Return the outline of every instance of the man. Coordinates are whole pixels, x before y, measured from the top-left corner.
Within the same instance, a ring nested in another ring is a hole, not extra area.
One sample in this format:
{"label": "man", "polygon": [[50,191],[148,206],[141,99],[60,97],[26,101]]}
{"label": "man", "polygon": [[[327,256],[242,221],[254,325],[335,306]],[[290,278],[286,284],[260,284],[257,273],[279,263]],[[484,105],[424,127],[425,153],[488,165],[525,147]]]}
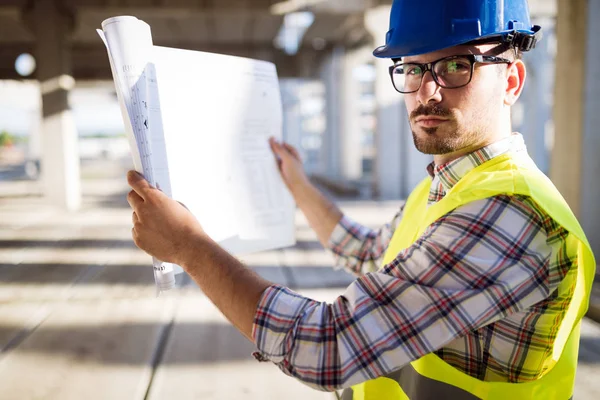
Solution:
{"label": "man", "polygon": [[526,0],[427,1],[427,7],[412,0],[394,0],[386,45],[375,50],[375,55],[394,59],[390,70],[393,86],[404,95],[417,150],[434,156],[426,177],[391,222],[375,233],[351,221],[312,186],[304,174],[297,150],[284,143],[270,142],[284,180],[323,245],[335,253],[340,264],[360,276],[332,305],[318,302],[263,280],[210,240],[190,212],[164,195],[134,173],[127,175],[132,190],[127,198],[133,208],[133,238],[139,247],[160,259],[180,264],[231,322],[258,347],[257,359],[274,361],[284,372],[322,391],[344,388],[343,399],[507,399],[569,399],[573,394],[580,321],[587,307],[595,263],[582,230],[561,196],[528,156],[521,135],[511,131],[510,110],[523,89],[527,70],[518,55],[534,47],[540,28],[530,24]]}

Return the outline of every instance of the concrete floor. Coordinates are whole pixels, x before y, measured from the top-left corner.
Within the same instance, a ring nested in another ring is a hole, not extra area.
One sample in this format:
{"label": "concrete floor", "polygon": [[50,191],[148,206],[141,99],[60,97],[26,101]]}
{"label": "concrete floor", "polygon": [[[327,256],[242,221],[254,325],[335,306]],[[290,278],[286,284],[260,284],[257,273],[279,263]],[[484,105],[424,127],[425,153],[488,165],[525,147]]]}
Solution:
{"label": "concrete floor", "polygon": [[[228,323],[189,279],[179,277],[180,289],[156,299],[150,258],[134,247],[130,237],[130,212],[124,197],[127,191],[123,178],[128,162],[88,162],[83,164],[84,206],[78,213],[61,213],[44,204],[39,183],[22,179],[19,167],[0,167],[0,398],[13,400],[42,399],[216,399],[334,399],[333,394],[316,392],[286,376],[270,363],[257,363],[252,357],[253,346]],[[245,257],[244,261],[270,280],[287,285],[313,298],[327,301],[337,296],[353,277],[330,268],[332,258],[322,250],[302,216],[297,215],[298,243],[294,248]],[[582,332],[580,359],[575,398],[584,400],[600,398],[600,325],[586,319]],[[394,214],[397,202],[343,202],[343,209],[358,220],[375,227]]]}

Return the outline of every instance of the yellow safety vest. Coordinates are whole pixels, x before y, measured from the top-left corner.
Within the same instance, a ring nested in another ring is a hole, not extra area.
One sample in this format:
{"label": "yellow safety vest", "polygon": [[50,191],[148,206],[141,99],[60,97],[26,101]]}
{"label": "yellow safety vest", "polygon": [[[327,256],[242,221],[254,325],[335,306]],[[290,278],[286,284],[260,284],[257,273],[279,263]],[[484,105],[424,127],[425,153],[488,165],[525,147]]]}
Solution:
{"label": "yellow safety vest", "polygon": [[506,154],[495,158],[473,169],[452,188],[441,201],[427,207],[427,202],[431,179],[427,178],[416,187],[407,200],[402,221],[396,230],[384,257],[384,265],[392,261],[400,251],[413,244],[430,224],[451,211],[470,202],[503,194],[529,196],[551,217],[570,233],[566,240],[571,249],[577,251],[577,261],[558,287],[558,291],[576,289],[554,341],[552,356],[546,362],[547,369],[543,376],[535,380],[521,383],[486,382],[466,374],[447,363],[433,353],[426,355],[395,372],[354,386],[344,391],[342,396],[343,400],[396,400],[487,399],[491,400],[520,399],[566,400],[572,398],[580,335],[580,322],[587,309],[596,266],[590,246],[576,218],[563,198],[549,179],[532,164],[518,161]]}

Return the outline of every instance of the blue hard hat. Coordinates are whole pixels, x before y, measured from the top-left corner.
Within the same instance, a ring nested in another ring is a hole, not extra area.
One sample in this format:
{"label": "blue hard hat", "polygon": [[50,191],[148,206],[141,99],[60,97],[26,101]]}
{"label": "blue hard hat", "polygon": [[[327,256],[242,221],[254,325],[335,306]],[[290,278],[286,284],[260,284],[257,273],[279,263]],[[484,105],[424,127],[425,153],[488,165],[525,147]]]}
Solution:
{"label": "blue hard hat", "polygon": [[493,41],[504,42],[525,51],[532,49],[541,38],[541,27],[531,25],[527,0],[393,0],[390,16],[390,27],[386,37],[386,44],[375,49],[373,53],[378,58],[396,58],[427,53],[458,45],[476,41]]}

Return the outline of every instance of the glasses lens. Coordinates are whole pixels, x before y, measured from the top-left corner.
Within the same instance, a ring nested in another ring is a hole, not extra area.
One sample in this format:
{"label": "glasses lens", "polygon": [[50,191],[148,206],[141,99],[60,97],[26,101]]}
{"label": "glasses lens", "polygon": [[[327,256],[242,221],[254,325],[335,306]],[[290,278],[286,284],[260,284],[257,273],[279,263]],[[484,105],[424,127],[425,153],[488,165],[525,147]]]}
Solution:
{"label": "glasses lens", "polygon": [[397,65],[394,69],[392,75],[393,83],[397,91],[404,93],[410,93],[418,90],[423,76],[423,68],[418,64],[405,63]]}
{"label": "glasses lens", "polygon": [[472,72],[472,64],[470,58],[456,57],[439,60],[435,65],[433,69],[438,82],[442,87],[449,88],[459,87],[465,85],[470,81]]}

